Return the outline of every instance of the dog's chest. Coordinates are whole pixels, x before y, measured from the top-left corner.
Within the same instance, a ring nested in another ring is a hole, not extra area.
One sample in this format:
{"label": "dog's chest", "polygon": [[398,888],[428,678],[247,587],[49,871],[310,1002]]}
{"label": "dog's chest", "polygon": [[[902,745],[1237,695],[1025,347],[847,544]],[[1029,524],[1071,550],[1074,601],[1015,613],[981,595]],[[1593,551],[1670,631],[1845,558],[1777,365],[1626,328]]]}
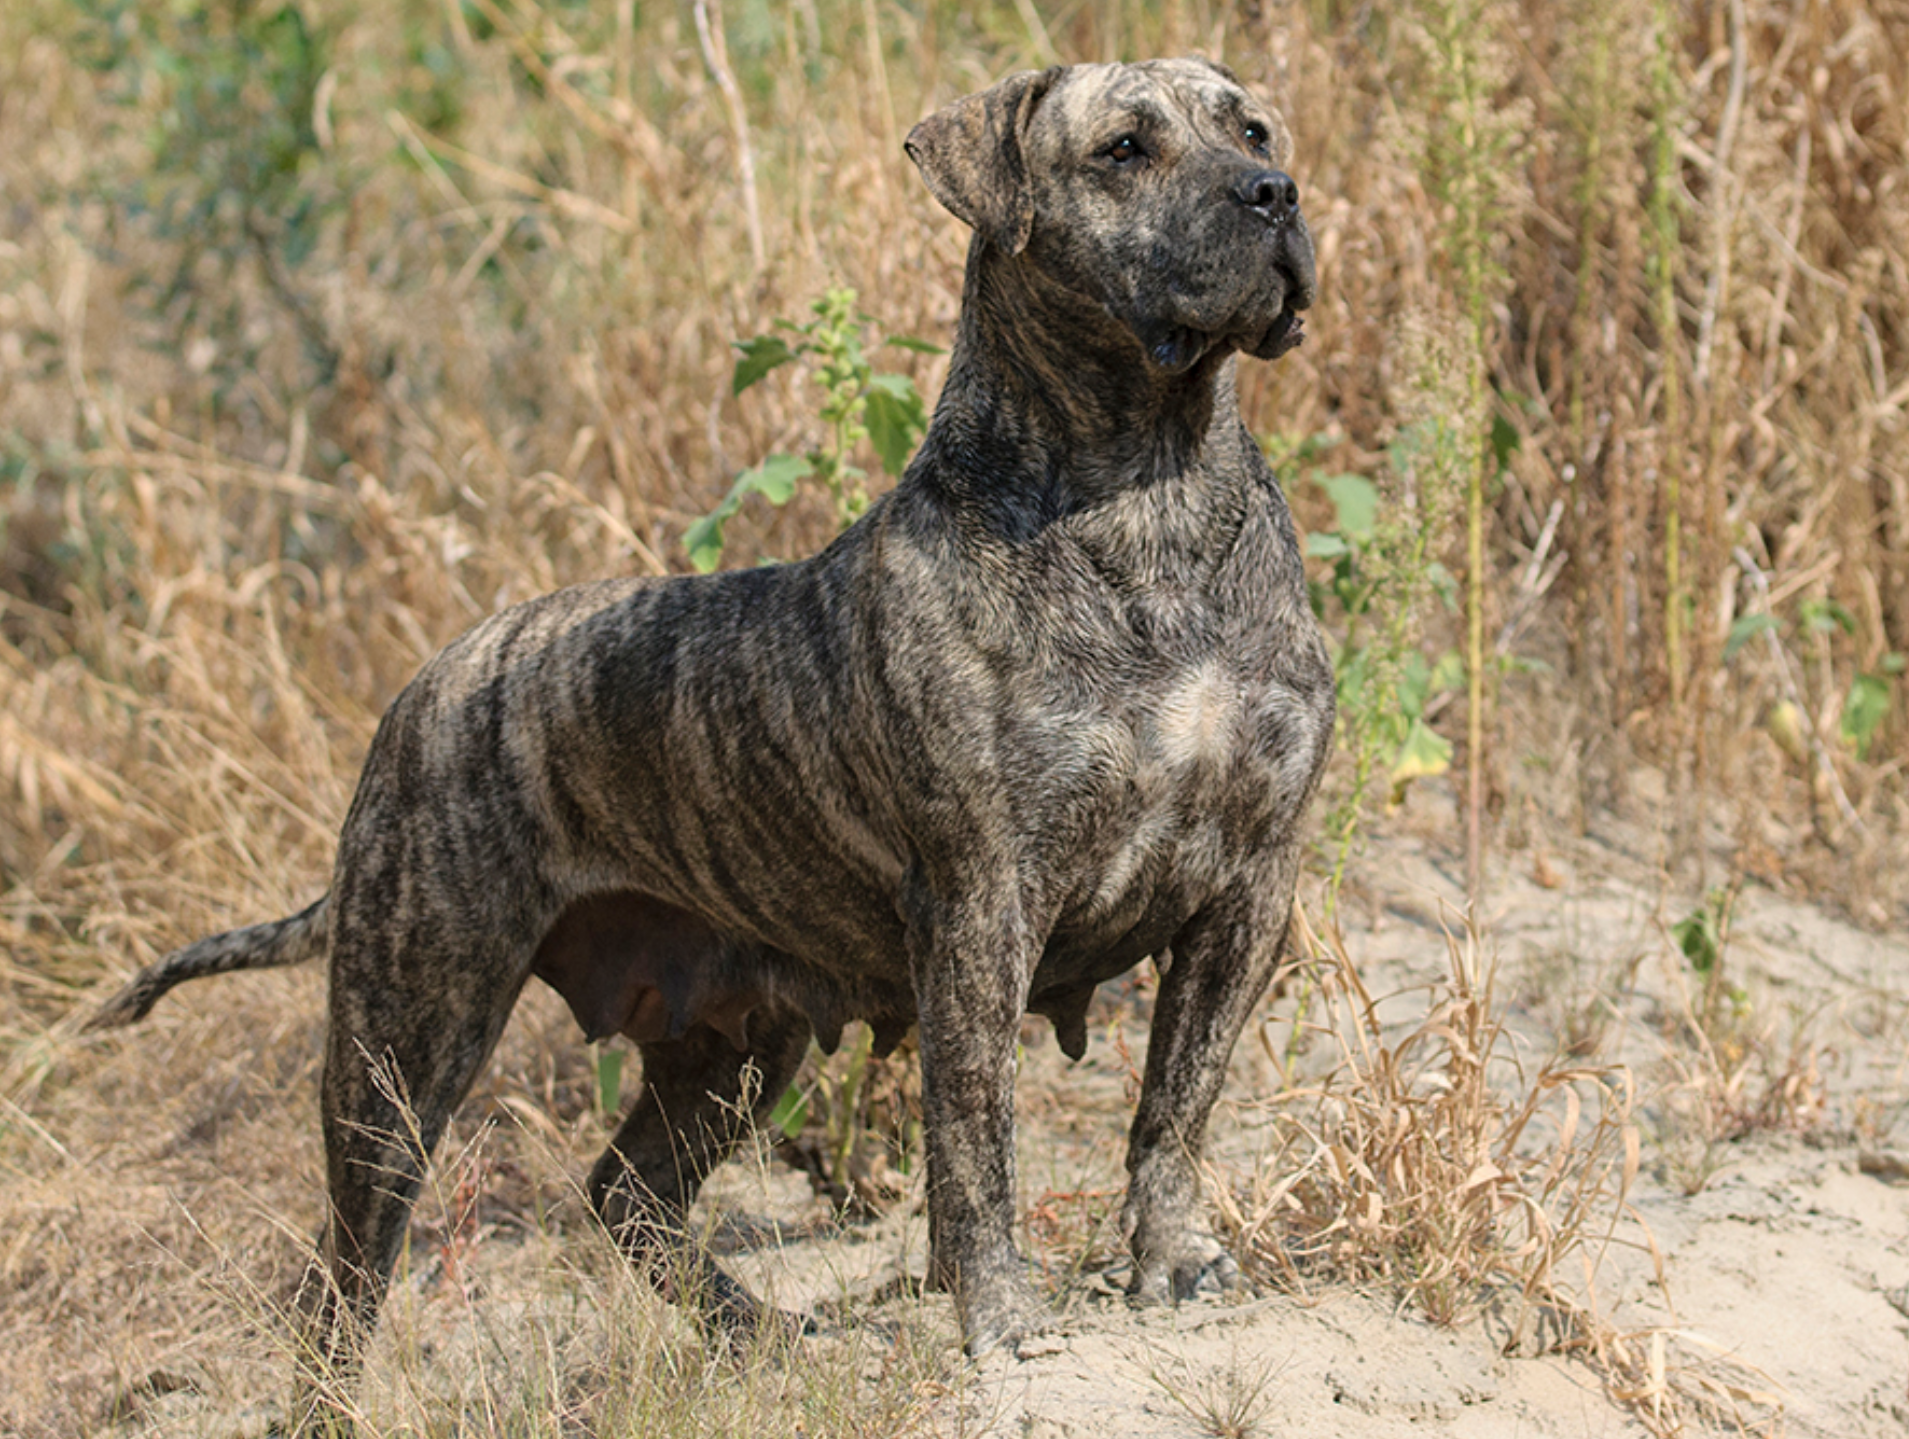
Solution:
{"label": "dog's chest", "polygon": [[1102,937],[1117,935],[1147,916],[1217,891],[1297,806],[1310,770],[1310,755],[1292,764],[1297,734],[1285,738],[1281,715],[1295,704],[1276,682],[1244,674],[1215,652],[1165,668],[1158,676],[1111,691],[1095,706],[1057,706],[1044,714],[1036,764],[1044,866],[1056,879],[1063,927]]}
{"label": "dog's chest", "polygon": [[1233,766],[1244,757],[1239,753],[1244,704],[1243,685],[1217,658],[1184,667],[1170,676],[1158,699],[1126,722],[1134,731],[1141,767],[1162,771],[1158,776],[1166,793],[1197,786],[1198,778]]}

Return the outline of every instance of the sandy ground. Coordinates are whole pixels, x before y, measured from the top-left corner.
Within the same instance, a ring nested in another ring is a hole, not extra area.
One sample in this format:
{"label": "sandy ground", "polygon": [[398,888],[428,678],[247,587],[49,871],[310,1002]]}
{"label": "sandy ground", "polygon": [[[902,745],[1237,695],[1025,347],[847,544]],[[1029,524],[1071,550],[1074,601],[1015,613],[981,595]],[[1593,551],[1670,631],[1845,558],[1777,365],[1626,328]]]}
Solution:
{"label": "sandy ground", "polygon": [[[1665,896],[1657,865],[1616,825],[1561,850],[1519,856],[1495,870],[1488,923],[1513,1028],[1540,1053],[1570,1013],[1599,1012],[1603,1057],[1629,1064],[1638,1083],[1642,1168],[1629,1200],[1662,1255],[1663,1285],[1639,1224],[1626,1221],[1597,1281],[1607,1319],[1648,1359],[1655,1329],[1666,1381],[1715,1405],[1693,1428],[1852,1439],[1909,1433],[1909,1131],[1904,1125],[1909,940],[1860,930],[1817,908],[1753,886],[1739,896],[1726,957],[1750,1033],[1768,1057],[1745,1062],[1734,1089],[1746,1107],[1787,1080],[1797,1099],[1784,1122],[1711,1143],[1687,1113],[1697,1092],[1690,1028],[1679,1023],[1691,987],[1663,928],[1695,903]],[[1590,1365],[1558,1354],[1507,1358],[1505,1328],[1491,1315],[1445,1330],[1401,1310],[1391,1294],[1328,1286],[1310,1295],[1208,1296],[1169,1312],[1130,1310],[1118,1293],[1119,1263],[1063,1284],[1059,1328],[1013,1355],[987,1359],[947,1431],[1006,1436],[1188,1436],[1220,1433],[1229,1414],[1264,1435],[1620,1436],[1649,1432]],[[1035,1037],[1023,1068],[1023,1183],[1029,1199],[1118,1189],[1125,1106],[1116,1097],[1126,1065],[1103,1033],[1078,1066]],[[1381,878],[1349,915],[1348,945],[1390,1018],[1409,1024],[1446,963],[1439,914],[1461,896],[1459,858],[1427,842],[1385,840],[1360,869]],[[841,1289],[868,1291],[921,1263],[921,1222],[904,1217],[844,1243],[794,1244],[741,1261],[753,1277],[796,1305]],[[1250,1159],[1250,1107],[1272,1081],[1263,1053],[1243,1042],[1214,1144],[1220,1172]]]}
{"label": "sandy ground", "polygon": [[[1685,1432],[1752,1432],[1853,1439],[1909,1433],[1909,1057],[1909,943],[1752,884],[1740,894],[1726,955],[1744,1057],[1708,1068],[1688,1015],[1693,983],[1665,928],[1695,905],[1695,890],[1666,885],[1648,845],[1613,823],[1575,842],[1507,856],[1494,869],[1484,931],[1498,957],[1498,996],[1519,1046],[1539,1059],[1572,1033],[1598,1061],[1626,1064],[1635,1078],[1641,1166],[1615,1246],[1595,1277],[1601,1311],[1642,1360],[1641,1377],[1714,1402]],[[822,1315],[812,1353],[926,1342],[940,1352],[949,1381],[911,1411],[935,1434],[1030,1439],[1096,1436],[1617,1436],[1650,1432],[1597,1367],[1559,1352],[1516,1358],[1502,1307],[1451,1329],[1432,1326],[1382,1285],[1206,1295],[1170,1311],[1133,1311],[1124,1300],[1116,1220],[1134,1068],[1144,1050],[1143,1006],[1129,994],[1104,997],[1086,1059],[1069,1065],[1042,1022],[1029,1021],[1021,1079],[1021,1173],[1029,1248],[1056,1303],[1054,1332],[971,1366],[958,1357],[949,1301],[911,1293],[927,1247],[918,1196],[871,1225],[836,1224],[803,1175],[772,1155],[732,1163],[711,1183],[703,1208],[736,1272],[783,1306]],[[1448,962],[1442,925],[1460,894],[1458,857],[1430,838],[1376,842],[1345,912],[1345,941],[1390,1027],[1413,1026]],[[97,1432],[252,1436],[268,1432],[279,1385],[256,1365],[216,1383],[193,1378],[218,1364],[207,1338],[120,1334],[107,1319],[97,1342],[136,1355],[166,1351],[185,1379]],[[536,1278],[574,1261],[576,1224],[491,1240],[467,1318],[506,1334],[540,1304],[546,1320],[577,1298]],[[1220,1182],[1241,1183],[1260,1155],[1289,997],[1241,1044],[1209,1149]],[[385,1328],[413,1334],[429,1369],[456,1350],[416,1276],[434,1262],[426,1224]],[[243,1196],[211,1180],[173,1192],[181,1210],[249,1218]],[[1717,1109],[1763,1117],[1719,1128]],[[114,1364],[136,1378],[152,1361],[138,1356]]]}

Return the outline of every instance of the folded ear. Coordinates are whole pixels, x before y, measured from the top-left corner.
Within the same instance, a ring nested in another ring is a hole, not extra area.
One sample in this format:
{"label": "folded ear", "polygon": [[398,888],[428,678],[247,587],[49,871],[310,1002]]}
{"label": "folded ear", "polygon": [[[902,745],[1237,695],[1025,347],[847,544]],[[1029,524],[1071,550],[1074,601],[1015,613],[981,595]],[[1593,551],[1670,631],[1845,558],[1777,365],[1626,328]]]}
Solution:
{"label": "folded ear", "polygon": [[1055,68],[1017,73],[982,92],[962,98],[922,120],[909,132],[904,148],[919,168],[932,194],[950,211],[1008,254],[1018,253],[1028,242],[1033,220],[1033,202],[1022,147],[1033,113],[1062,70]]}

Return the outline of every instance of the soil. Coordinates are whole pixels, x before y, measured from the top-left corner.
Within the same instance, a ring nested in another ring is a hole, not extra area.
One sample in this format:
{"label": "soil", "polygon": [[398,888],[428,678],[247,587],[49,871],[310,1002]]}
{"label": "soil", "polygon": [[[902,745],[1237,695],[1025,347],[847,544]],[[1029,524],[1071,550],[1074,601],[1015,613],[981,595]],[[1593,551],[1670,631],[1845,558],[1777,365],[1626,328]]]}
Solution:
{"label": "soil", "polygon": [[[1579,840],[1494,864],[1485,925],[1513,1037],[1540,1059],[1573,1027],[1592,1030],[1598,1059],[1628,1065],[1636,1081],[1641,1164],[1625,1218],[1594,1282],[1601,1314],[1641,1361],[1634,1388],[1670,1385],[1694,1428],[1859,1439],[1909,1433],[1909,1138],[1904,1128],[1909,939],[1863,930],[1811,904],[1750,884],[1736,896],[1724,953],[1726,1023],[1711,1043],[1737,1049],[1706,1072],[1695,1018],[1704,990],[1668,931],[1701,901],[1668,882],[1641,833],[1609,820]],[[1206,1294],[1171,1311],[1134,1311],[1121,1296],[1116,1214],[1131,1075],[1145,1042],[1133,1005],[1104,1003],[1088,1057],[1070,1066],[1041,1027],[1030,1026],[1021,1079],[1023,1189],[1036,1216],[1089,1199],[1103,1232],[1085,1249],[1106,1268],[1061,1278],[1059,1326],[1014,1354],[985,1358],[949,1431],[1004,1436],[1187,1436],[1225,1433],[1229,1414],[1245,1433],[1369,1439],[1405,1433],[1462,1436],[1618,1436],[1651,1432],[1642,1414],[1594,1364],[1561,1352],[1518,1358],[1501,1311],[1449,1329],[1433,1326],[1385,1289],[1326,1284],[1307,1294]],[[1367,878],[1347,911],[1346,945],[1395,1028],[1424,1015],[1426,987],[1441,978],[1463,891],[1461,858],[1430,838],[1380,840],[1358,869]],[[906,1212],[873,1229],[786,1244],[739,1259],[738,1267],[794,1308],[873,1291],[924,1268],[924,1224]],[[1255,1110],[1278,1082],[1264,1048],[1246,1038],[1210,1145],[1220,1177],[1251,1168]],[[922,1301],[952,1327],[945,1299]],[[741,1202],[753,1171],[724,1200]]]}
{"label": "soil", "polygon": [[[724,1168],[701,1203],[728,1265],[782,1307],[818,1316],[814,1353],[928,1338],[957,1377],[915,1412],[934,1434],[1028,1439],[1172,1436],[1621,1436],[1673,1431],[1672,1395],[1689,1431],[1865,1439],[1909,1432],[1909,1049],[1909,944],[1753,882],[1736,894],[1708,1025],[1697,1022],[1707,992],[1670,930],[1702,902],[1702,885],[1672,883],[1645,833],[1608,820],[1578,839],[1499,857],[1481,932],[1497,961],[1496,994],[1514,1046],[1534,1064],[1569,1040],[1592,1062],[1627,1065],[1635,1084],[1639,1166],[1611,1246],[1591,1280],[1571,1279],[1632,1363],[1618,1372],[1551,1343],[1500,1299],[1452,1327],[1438,1327],[1383,1280],[1204,1294],[1171,1310],[1135,1310],[1126,1303],[1118,1219],[1126,1125],[1145,1037],[1146,983],[1110,986],[1096,1005],[1087,1057],[1069,1064],[1041,1020],[1027,1023],[1019,1087],[1024,1243],[1054,1301],[1053,1332],[970,1365],[958,1357],[949,1300],[919,1293],[927,1239],[918,1190],[871,1223],[839,1223],[803,1173],[767,1149]],[[1447,938],[1462,892],[1460,858],[1441,842],[1450,825],[1407,817],[1361,861],[1342,916],[1345,944],[1393,1034],[1423,1020],[1431,987],[1448,972]],[[1261,1156],[1295,995],[1287,995],[1242,1042],[1208,1148],[1216,1183],[1242,1186]],[[264,1432],[270,1406],[233,1407],[198,1381],[171,1386],[170,1368],[148,1377],[134,1431],[228,1435]],[[579,1237],[573,1232],[492,1239],[477,1302],[508,1327]],[[205,1193],[174,1192],[184,1208],[243,1204],[209,1180]],[[413,1240],[413,1273],[433,1254],[428,1224]],[[418,1316],[401,1291],[392,1307],[401,1327]],[[456,1343],[419,1340],[440,1364]],[[130,1345],[107,1326],[101,1344]]]}

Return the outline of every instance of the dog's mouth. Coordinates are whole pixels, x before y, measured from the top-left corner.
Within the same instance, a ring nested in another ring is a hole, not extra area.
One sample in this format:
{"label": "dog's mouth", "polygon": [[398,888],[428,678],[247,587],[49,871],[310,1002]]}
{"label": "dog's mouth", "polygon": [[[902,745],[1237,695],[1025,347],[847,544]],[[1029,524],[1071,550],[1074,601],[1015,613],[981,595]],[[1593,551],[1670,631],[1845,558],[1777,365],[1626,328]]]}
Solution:
{"label": "dog's mouth", "polygon": [[1297,309],[1283,305],[1271,324],[1259,330],[1232,331],[1220,333],[1159,321],[1137,327],[1137,333],[1153,366],[1170,376],[1186,372],[1220,343],[1225,343],[1258,359],[1273,360],[1300,346],[1305,338],[1303,320]]}
{"label": "dog's mouth", "polygon": [[1166,375],[1184,374],[1217,349],[1242,352],[1264,360],[1276,359],[1303,344],[1305,333],[1301,312],[1311,307],[1316,295],[1309,241],[1302,229],[1285,235],[1269,257],[1270,267],[1257,279],[1246,278],[1254,267],[1250,261],[1235,272],[1244,289],[1229,300],[1218,295],[1172,294],[1156,299],[1149,312],[1128,319],[1153,368]]}
{"label": "dog's mouth", "polygon": [[1311,307],[1316,295],[1309,236],[1294,255],[1283,255],[1279,263],[1285,285],[1280,309],[1271,323],[1255,336],[1240,342],[1240,348],[1247,353],[1264,360],[1276,359],[1301,345],[1306,337],[1300,312]]}
{"label": "dog's mouth", "polygon": [[1256,358],[1271,360],[1285,354],[1301,345],[1305,338],[1303,319],[1295,308],[1283,307],[1275,319],[1255,340],[1240,347]]}

